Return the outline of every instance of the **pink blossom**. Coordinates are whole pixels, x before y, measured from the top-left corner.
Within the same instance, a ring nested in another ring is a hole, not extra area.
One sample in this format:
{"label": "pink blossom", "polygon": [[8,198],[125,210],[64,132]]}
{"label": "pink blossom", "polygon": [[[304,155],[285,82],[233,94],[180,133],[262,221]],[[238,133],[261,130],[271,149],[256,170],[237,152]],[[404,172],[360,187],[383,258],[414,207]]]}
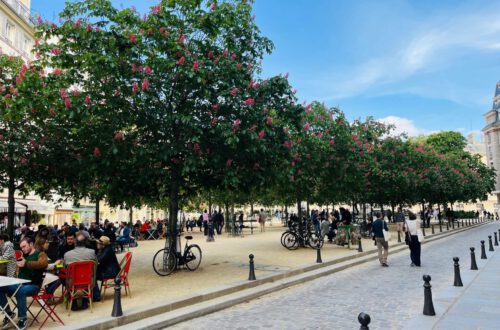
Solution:
{"label": "pink blossom", "polygon": [[223,57],[227,57],[228,55],[228,51],[226,48],[223,53]]}
{"label": "pink blossom", "polygon": [[292,175],[291,174],[290,179],[293,183],[295,180],[294,176]]}
{"label": "pink blossom", "polygon": [[91,99],[90,95],[86,95],[85,99],[84,103],[85,101],[85,104],[89,105],[91,103]]}
{"label": "pink blossom", "polygon": [[253,106],[255,104],[255,100],[253,98],[249,98],[245,100],[244,103],[245,105],[249,106]]}
{"label": "pink blossom", "polygon": [[240,124],[241,124],[241,120],[239,119],[235,119],[233,122],[233,131],[237,130]]}
{"label": "pink blossom", "polygon": [[88,24],[87,24],[86,28],[88,32],[91,32],[92,30],[92,25]]}
{"label": "pink blossom", "polygon": [[307,131],[308,131],[310,127],[310,125],[311,124],[307,123],[302,127]]}
{"label": "pink blossom", "polygon": [[160,5],[156,5],[156,6],[151,7],[151,12],[154,14],[159,14],[161,6]]}
{"label": "pink blossom", "polygon": [[329,143],[330,145],[334,145],[335,143],[334,139],[330,139]]}
{"label": "pink blossom", "polygon": [[63,88],[62,87],[59,91],[59,93],[62,99],[63,98],[67,98],[68,96],[68,95],[65,89]]}
{"label": "pink blossom", "polygon": [[53,48],[52,50],[52,54],[57,55],[55,56],[60,55],[61,52],[59,48],[55,47],[57,48]]}
{"label": "pink blossom", "polygon": [[182,57],[178,60],[178,65],[183,65],[185,61],[185,59],[186,58]]}
{"label": "pink blossom", "polygon": [[216,7],[216,3],[214,1],[210,6],[210,10],[213,11],[215,11]]}
{"label": "pink blossom", "polygon": [[271,116],[268,116],[266,122],[267,125],[272,125],[273,119]]}
{"label": "pink blossom", "polygon": [[96,158],[100,157],[101,156],[101,152],[99,148],[97,147],[95,147],[93,152],[93,156]]}
{"label": "pink blossom", "polygon": [[23,165],[25,165],[29,162],[28,161],[25,157],[21,157],[20,159],[20,163]]}
{"label": "pink blossom", "polygon": [[137,93],[135,92],[139,91],[139,87],[137,82],[135,80],[133,83],[133,93]]}
{"label": "pink blossom", "polygon": [[142,82],[142,90],[145,91],[149,89],[149,83],[147,79],[145,77]]}
{"label": "pink blossom", "polygon": [[[290,149],[292,146],[292,142],[287,140],[283,143],[283,146],[288,149]],[[294,166],[294,162],[291,163],[293,163],[292,167]]]}
{"label": "pink blossom", "polygon": [[131,34],[129,37],[130,43],[131,41],[134,45],[137,41],[137,38],[135,34]]}
{"label": "pink blossom", "polygon": [[151,75],[152,71],[150,67],[148,66],[146,66],[144,70],[147,75]]}
{"label": "pink blossom", "polygon": [[231,166],[233,162],[233,159],[229,159],[226,161],[226,165],[228,166]]}
{"label": "pink blossom", "polygon": [[81,25],[81,20],[80,18],[78,19],[77,19],[76,23],[75,21],[75,26],[79,28]]}
{"label": "pink blossom", "polygon": [[353,135],[351,136],[352,140],[357,141],[358,139],[359,138],[355,135]]}
{"label": "pink blossom", "polygon": [[236,66],[237,70],[240,70],[241,68],[241,63],[237,63]]}
{"label": "pink blossom", "polygon": [[264,130],[261,130],[258,134],[259,138],[262,138],[260,139],[264,138],[265,134]]}
{"label": "pink blossom", "polygon": [[247,68],[246,66],[247,70],[247,71],[251,71],[252,69],[252,65],[251,64],[247,64]]}
{"label": "pink blossom", "polygon": [[35,38],[34,43],[35,41],[35,45],[39,45],[40,44],[40,40],[37,38]]}
{"label": "pink blossom", "polygon": [[233,87],[231,91],[231,94],[234,98],[236,96],[237,92],[237,88]]}
{"label": "pink blossom", "polygon": [[284,78],[287,79],[288,79],[289,73],[287,73],[289,72],[285,73]]}
{"label": "pink blossom", "polygon": [[37,20],[37,21],[39,25],[43,24],[43,20],[40,15],[39,17],[38,15]]}
{"label": "pink blossom", "polygon": [[65,108],[68,109],[71,107],[71,102],[69,98],[65,98],[64,100]]}
{"label": "pink blossom", "polygon": [[197,60],[195,60],[193,64],[193,70],[195,71],[199,71],[199,64]]}
{"label": "pink blossom", "polygon": [[182,45],[183,45],[185,41],[185,37],[186,36],[182,35],[181,36],[179,39],[179,44]]}
{"label": "pink blossom", "polygon": [[218,121],[216,117],[212,118],[211,123],[213,124],[211,125],[216,125]]}
{"label": "pink blossom", "polygon": [[214,55],[213,51],[210,51],[208,54],[208,58],[211,59],[213,59]]}
{"label": "pink blossom", "polygon": [[121,131],[119,131],[115,133],[114,138],[114,139],[118,141],[122,139],[123,135]]}
{"label": "pink blossom", "polygon": [[219,58],[217,58],[213,61],[216,66],[219,62]]}
{"label": "pink blossom", "polygon": [[236,54],[234,53],[232,53],[231,58],[232,61],[235,61],[236,59]]}

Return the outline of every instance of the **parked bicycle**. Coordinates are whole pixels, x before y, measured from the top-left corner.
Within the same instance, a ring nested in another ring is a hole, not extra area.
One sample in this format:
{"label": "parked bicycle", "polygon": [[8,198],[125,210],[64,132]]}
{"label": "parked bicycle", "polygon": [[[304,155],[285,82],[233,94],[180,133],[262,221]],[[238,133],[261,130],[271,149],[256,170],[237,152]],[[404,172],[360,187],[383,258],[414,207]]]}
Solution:
{"label": "parked bicycle", "polygon": [[[199,246],[195,244],[188,245],[188,241],[192,239],[192,236],[185,236],[186,242],[183,252],[177,251],[177,244],[173,242],[169,244],[167,239],[164,248],[156,252],[153,259],[153,268],[156,273],[161,276],[166,276],[170,274],[181,266],[185,266],[188,270],[193,271],[199,267],[202,257],[202,252]],[[181,234],[177,235],[179,242],[178,246],[181,246]]]}
{"label": "parked bicycle", "polygon": [[309,221],[304,221],[303,226],[302,232],[299,231],[299,227],[298,223],[289,223],[289,229],[283,233],[280,240],[282,245],[289,250],[293,250],[298,249],[301,245],[305,246],[309,246],[312,248],[317,248],[319,242],[320,249],[323,245],[324,241],[323,237],[317,233],[315,231],[311,222]]}

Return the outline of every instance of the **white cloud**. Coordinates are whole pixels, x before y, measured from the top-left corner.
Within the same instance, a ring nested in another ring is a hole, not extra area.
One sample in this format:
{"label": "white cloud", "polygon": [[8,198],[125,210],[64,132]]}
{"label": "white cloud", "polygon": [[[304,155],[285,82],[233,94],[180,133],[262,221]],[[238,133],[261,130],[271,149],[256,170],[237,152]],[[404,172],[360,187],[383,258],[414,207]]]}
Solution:
{"label": "white cloud", "polygon": [[432,132],[423,128],[417,127],[413,121],[409,119],[401,117],[395,116],[388,116],[383,118],[378,119],[378,121],[387,124],[394,125],[395,128],[392,134],[397,135],[404,133],[410,136],[426,135],[432,133]]}
{"label": "white cloud", "polygon": [[[317,82],[324,86],[319,91],[323,96],[318,98],[324,100],[336,100],[375,91],[379,93],[389,93],[395,89],[404,92],[400,82],[417,74],[440,71],[452,64],[457,57],[471,55],[475,56],[482,52],[493,53],[500,48],[500,9],[495,4],[494,7],[473,11],[452,13],[448,12],[422,21],[413,35],[404,35],[400,37],[409,40],[405,45],[388,45],[386,54],[379,57],[371,58],[340,73],[332,74],[328,78]],[[413,93],[417,88],[419,95],[433,97],[437,94],[440,98],[462,103],[464,102],[477,103],[477,95],[457,93],[455,89],[461,89],[451,82],[446,86],[427,83],[433,86],[414,86],[405,92]]]}

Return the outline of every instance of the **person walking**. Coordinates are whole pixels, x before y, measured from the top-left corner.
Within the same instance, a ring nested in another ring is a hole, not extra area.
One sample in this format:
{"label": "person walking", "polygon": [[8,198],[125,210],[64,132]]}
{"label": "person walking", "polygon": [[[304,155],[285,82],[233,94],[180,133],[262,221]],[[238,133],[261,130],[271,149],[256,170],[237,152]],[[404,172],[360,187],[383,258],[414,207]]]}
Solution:
{"label": "person walking", "polygon": [[266,215],[263,209],[261,209],[259,215],[259,219],[258,221],[260,225],[260,232],[265,232],[265,227]]}
{"label": "person walking", "polygon": [[387,223],[383,219],[382,213],[380,211],[376,211],[374,215],[375,215],[376,219],[373,223],[372,227],[372,231],[378,250],[378,256],[381,266],[388,267],[387,261],[388,253],[388,242],[384,238],[383,230],[388,230]]}
{"label": "person walking", "polygon": [[411,213],[409,215],[409,220],[405,221],[405,241],[410,249],[411,267],[421,267],[421,243],[418,237],[418,230],[420,230],[420,222],[417,218],[415,214]]}
{"label": "person walking", "polygon": [[400,234],[404,229],[405,215],[402,210],[401,207],[399,207],[394,215],[394,221],[397,225],[397,230]]}

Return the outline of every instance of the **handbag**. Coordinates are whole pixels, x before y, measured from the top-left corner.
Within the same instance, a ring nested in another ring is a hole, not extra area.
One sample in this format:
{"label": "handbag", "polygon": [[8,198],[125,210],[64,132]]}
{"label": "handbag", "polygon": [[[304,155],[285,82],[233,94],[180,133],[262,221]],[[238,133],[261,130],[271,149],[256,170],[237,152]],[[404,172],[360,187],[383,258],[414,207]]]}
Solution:
{"label": "handbag", "polygon": [[386,241],[390,241],[391,239],[391,233],[387,230],[384,229],[386,223],[384,219],[383,221],[383,225],[382,223],[383,227],[382,230],[385,242]]}

